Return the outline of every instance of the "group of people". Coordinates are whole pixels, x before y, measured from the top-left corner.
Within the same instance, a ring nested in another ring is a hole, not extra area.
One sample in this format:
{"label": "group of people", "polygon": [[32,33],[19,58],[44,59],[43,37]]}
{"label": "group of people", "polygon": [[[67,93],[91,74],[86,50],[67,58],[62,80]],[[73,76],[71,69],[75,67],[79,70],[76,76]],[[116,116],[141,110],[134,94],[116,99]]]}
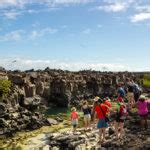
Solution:
{"label": "group of people", "polygon": [[[97,127],[99,130],[99,141],[101,142],[105,141],[105,135],[107,126],[108,127],[114,128],[115,133],[117,139],[123,138],[125,132],[124,131],[124,122],[128,114],[128,111],[135,107],[137,107],[138,113],[141,119],[141,126],[147,129],[148,127],[147,116],[148,118],[148,106],[150,103],[144,95],[141,95],[141,92],[137,94],[137,91],[133,88],[137,88],[137,85],[135,84],[130,80],[127,83],[127,88],[125,89],[124,85],[121,83],[118,84],[117,97],[114,101],[111,101],[109,97],[101,98],[97,96],[93,99],[93,104],[91,105],[88,104],[88,101],[84,100],[82,104],[82,109],[84,117],[84,120],[85,130],[92,130],[92,123],[94,126],[96,122]],[[74,106],[71,110],[71,120],[73,128],[73,131],[75,134],[78,123],[79,116],[77,111],[75,107]],[[125,102],[125,99],[127,99],[128,103]]]}

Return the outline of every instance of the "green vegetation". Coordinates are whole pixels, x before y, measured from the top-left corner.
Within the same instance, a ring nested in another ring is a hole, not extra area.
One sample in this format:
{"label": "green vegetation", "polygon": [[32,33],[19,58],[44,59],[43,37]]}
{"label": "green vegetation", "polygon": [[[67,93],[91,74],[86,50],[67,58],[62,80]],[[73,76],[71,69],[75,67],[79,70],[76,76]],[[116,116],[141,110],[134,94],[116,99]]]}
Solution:
{"label": "green vegetation", "polygon": [[150,86],[150,74],[145,74],[143,80],[144,87],[145,86]]}
{"label": "green vegetation", "polygon": [[11,87],[11,81],[7,80],[0,80],[0,98],[5,97],[7,96]]}

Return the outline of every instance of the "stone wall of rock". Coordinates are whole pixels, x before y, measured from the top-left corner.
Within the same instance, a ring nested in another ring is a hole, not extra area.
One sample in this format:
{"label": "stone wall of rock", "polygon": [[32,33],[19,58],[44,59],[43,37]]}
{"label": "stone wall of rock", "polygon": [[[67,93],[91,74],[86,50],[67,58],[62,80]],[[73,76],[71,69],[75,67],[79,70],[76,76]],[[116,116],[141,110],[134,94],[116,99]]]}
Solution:
{"label": "stone wall of rock", "polygon": [[58,70],[51,70],[48,68],[44,70],[38,70],[36,71],[32,70],[24,72],[18,71],[11,71],[7,72],[7,78],[12,81],[13,85],[13,87],[11,91],[12,97],[14,97],[15,101],[19,103],[20,105],[24,105],[25,107],[25,101],[30,98],[30,105],[31,103],[35,103],[37,102],[35,97],[39,97],[39,99],[45,99],[46,102],[55,104],[59,106],[63,106],[65,107],[72,103],[73,104],[77,104],[81,99],[86,98],[92,98],[97,95],[102,96],[114,96],[114,95],[116,91],[118,82],[126,82],[127,78],[131,78],[135,80],[138,84],[142,85],[142,82],[143,74],[124,72],[112,73],[114,72],[105,72],[87,71],[73,72]]}
{"label": "stone wall of rock", "polygon": [[14,107],[9,104],[0,102],[0,135],[5,135],[9,137],[14,135],[17,131],[23,131],[37,129],[43,126],[44,125],[50,125],[50,124],[46,118],[41,114],[37,112],[32,112],[25,108],[18,105],[17,105]]}
{"label": "stone wall of rock", "polygon": [[[7,98],[1,99],[0,106],[0,134],[5,134],[10,135],[16,131],[31,129],[35,129],[40,127],[46,124],[51,124],[39,113],[34,111],[42,107],[45,111],[45,106],[51,104],[63,107],[66,107],[71,104],[75,105],[79,104],[80,100],[89,98],[93,98],[95,96],[114,96],[116,92],[118,82],[122,82],[126,83],[127,78],[133,79],[140,85],[142,86],[143,74],[125,72],[121,73],[103,72],[87,71],[73,72],[58,70],[51,70],[48,68],[44,70],[38,70],[36,71],[32,70],[23,72],[19,71],[0,71],[0,80],[11,80],[12,84],[12,87]],[[149,88],[144,88],[145,92],[149,92]]]}

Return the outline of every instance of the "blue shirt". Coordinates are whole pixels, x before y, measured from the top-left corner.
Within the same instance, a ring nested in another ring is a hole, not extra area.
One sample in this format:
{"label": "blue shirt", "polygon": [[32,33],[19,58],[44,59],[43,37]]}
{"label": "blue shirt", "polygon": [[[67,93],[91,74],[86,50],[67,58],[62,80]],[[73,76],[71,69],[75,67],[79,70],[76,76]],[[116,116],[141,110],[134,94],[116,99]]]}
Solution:
{"label": "blue shirt", "polygon": [[126,96],[125,95],[125,91],[121,86],[118,90],[118,94],[122,97]]}

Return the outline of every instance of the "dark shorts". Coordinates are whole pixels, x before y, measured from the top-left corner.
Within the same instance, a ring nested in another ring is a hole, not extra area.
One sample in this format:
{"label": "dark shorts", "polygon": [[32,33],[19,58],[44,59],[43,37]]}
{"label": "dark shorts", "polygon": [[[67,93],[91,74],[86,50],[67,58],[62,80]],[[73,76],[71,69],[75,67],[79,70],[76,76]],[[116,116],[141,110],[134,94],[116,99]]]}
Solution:
{"label": "dark shorts", "polygon": [[98,122],[97,127],[98,129],[103,128],[104,128],[108,127],[108,123],[104,120],[106,119],[100,119]]}
{"label": "dark shorts", "polygon": [[78,127],[76,126],[78,125],[73,125],[74,128]]}
{"label": "dark shorts", "polygon": [[144,114],[146,115],[140,115],[141,118],[144,119],[148,117],[148,114]]}
{"label": "dark shorts", "polygon": [[118,116],[115,120],[117,121],[115,122],[119,122],[123,123],[124,121],[124,119],[119,118]]}

